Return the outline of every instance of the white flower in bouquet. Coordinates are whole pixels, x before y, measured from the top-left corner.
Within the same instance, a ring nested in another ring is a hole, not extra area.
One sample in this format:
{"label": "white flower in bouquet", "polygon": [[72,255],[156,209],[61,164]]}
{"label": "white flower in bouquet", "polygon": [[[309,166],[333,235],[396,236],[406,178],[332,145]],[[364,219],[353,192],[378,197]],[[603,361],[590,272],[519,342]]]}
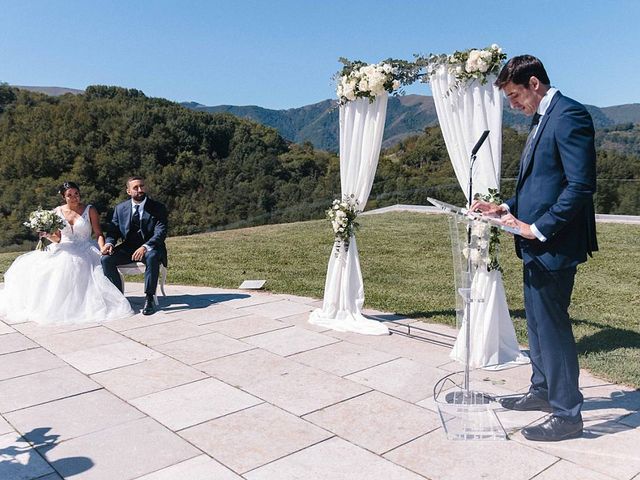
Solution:
{"label": "white flower in bouquet", "polygon": [[477,265],[478,264],[482,261],[482,256],[481,252],[477,249],[471,249],[470,252],[470,259],[472,263]]}
{"label": "white flower in bouquet", "polygon": [[490,225],[480,222],[475,222],[472,228],[472,236],[479,237],[479,238],[485,236],[488,230],[489,226]]}
{"label": "white flower in bouquet", "polygon": [[[28,222],[24,222],[25,226],[35,231],[47,234],[52,234],[62,229],[66,226],[66,221],[62,218],[53,210],[45,210],[39,207],[36,210],[30,213]],[[47,248],[41,236],[38,243],[36,246],[36,250],[47,250]]]}

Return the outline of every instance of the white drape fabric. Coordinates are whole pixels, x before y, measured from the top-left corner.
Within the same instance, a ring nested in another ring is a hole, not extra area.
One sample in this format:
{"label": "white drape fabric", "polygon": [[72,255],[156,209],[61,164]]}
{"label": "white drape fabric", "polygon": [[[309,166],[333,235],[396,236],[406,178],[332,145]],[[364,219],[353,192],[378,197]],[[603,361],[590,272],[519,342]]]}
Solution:
{"label": "white drape fabric", "polygon": [[[502,97],[498,88],[493,85],[495,77],[489,77],[487,83],[483,85],[478,81],[456,86],[454,78],[443,65],[429,78],[439,122],[449,155],[460,185],[467,198],[468,194],[470,157],[474,145],[485,130],[491,130],[489,136],[477,154],[473,172],[473,197],[476,193],[487,194],[489,188],[497,189],[500,184],[500,176],[502,137]],[[472,303],[471,320],[470,364],[471,368],[504,366],[514,363],[525,363],[529,360],[520,353],[513,325],[508,310],[501,273],[495,270],[488,273],[486,269],[478,269],[473,279],[472,289],[485,299],[483,303]],[[465,328],[461,328],[450,358],[463,362],[465,358]]]}
{"label": "white drape fabric", "polygon": [[[378,162],[384,128],[388,97],[386,93],[378,96],[372,103],[364,97],[340,106],[339,114],[340,130],[340,170],[342,195],[354,196],[359,202],[360,210],[364,209],[372,186]],[[368,319],[361,314],[364,301],[364,287],[359,260],[356,238],[352,236],[347,252],[342,246],[338,255],[332,250],[328,265],[324,294],[323,307],[310,313],[309,322],[321,326],[335,330],[374,335],[388,334],[388,328],[383,324],[375,320]]]}
{"label": "white drape fabric", "polygon": [[439,122],[449,155],[459,183],[466,197],[468,196],[470,154],[473,147],[485,130],[490,130],[490,134],[482,148],[478,151],[474,169],[473,184],[473,194],[479,193],[486,194],[489,188],[497,189],[500,183],[500,175],[502,136],[502,97],[497,87],[493,86],[494,78],[489,78],[485,86],[476,81],[454,89],[455,79],[447,71],[445,67],[441,67],[435,74],[431,76],[430,81]]}

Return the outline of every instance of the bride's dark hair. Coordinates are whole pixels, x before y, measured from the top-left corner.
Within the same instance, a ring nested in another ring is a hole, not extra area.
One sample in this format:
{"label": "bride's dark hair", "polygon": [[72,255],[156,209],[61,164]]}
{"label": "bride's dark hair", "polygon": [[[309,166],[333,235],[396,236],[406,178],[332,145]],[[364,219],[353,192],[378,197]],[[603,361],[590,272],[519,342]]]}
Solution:
{"label": "bride's dark hair", "polygon": [[79,185],[77,183],[73,182],[65,182],[59,187],[58,192],[59,194],[64,197],[65,192],[69,189],[73,188],[79,191],[80,191]]}

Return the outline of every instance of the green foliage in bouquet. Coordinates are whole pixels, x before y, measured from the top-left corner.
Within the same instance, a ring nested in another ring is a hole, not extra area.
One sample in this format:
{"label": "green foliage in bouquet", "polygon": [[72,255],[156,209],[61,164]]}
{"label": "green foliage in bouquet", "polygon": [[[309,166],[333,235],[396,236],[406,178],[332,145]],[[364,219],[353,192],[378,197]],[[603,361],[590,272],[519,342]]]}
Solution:
{"label": "green foliage in bouquet", "polygon": [[[489,246],[488,250],[489,258],[489,262],[487,265],[487,271],[497,270],[502,272],[502,267],[501,267],[498,259],[500,242],[500,228],[495,226],[490,226]],[[478,193],[474,196],[474,200],[481,200],[499,205],[504,202],[498,190],[490,188],[488,190],[488,194],[484,195]]]}

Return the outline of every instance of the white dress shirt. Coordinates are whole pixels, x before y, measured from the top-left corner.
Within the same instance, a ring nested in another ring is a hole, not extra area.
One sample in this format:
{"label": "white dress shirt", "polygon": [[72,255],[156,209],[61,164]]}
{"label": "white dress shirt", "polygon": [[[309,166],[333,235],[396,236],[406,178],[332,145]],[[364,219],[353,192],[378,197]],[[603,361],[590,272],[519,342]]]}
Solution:
{"label": "white dress shirt", "polygon": [[[536,111],[540,116],[537,124],[534,128],[535,130],[533,135],[532,142],[535,138],[539,127],[543,117],[545,114],[550,104],[553,97],[558,91],[558,89],[552,86],[546,93],[540,102]],[[536,236],[536,238],[542,242],[544,242],[548,239],[536,228],[535,223],[530,225],[531,232]],[[501,205],[507,210],[509,210],[507,203]]]}
{"label": "white dress shirt", "polygon": [[[535,139],[540,123],[548,108],[554,95],[558,92],[558,89],[552,86],[546,93],[542,99],[538,107],[537,112],[540,116],[539,122],[535,127],[534,139]],[[545,242],[547,239],[537,228],[535,224],[531,224],[530,228],[532,232],[541,242]]]}
{"label": "white dress shirt", "polygon": [[[142,227],[142,218],[144,210],[144,207],[146,203],[147,199],[147,197],[145,197],[143,201],[139,203],[135,202],[132,198],[131,202],[132,208],[132,212],[136,211],[135,210],[135,206],[138,205],[139,207],[138,211],[140,218],[140,224]],[[147,251],[151,251],[152,249],[153,248],[146,244],[143,245]]]}

